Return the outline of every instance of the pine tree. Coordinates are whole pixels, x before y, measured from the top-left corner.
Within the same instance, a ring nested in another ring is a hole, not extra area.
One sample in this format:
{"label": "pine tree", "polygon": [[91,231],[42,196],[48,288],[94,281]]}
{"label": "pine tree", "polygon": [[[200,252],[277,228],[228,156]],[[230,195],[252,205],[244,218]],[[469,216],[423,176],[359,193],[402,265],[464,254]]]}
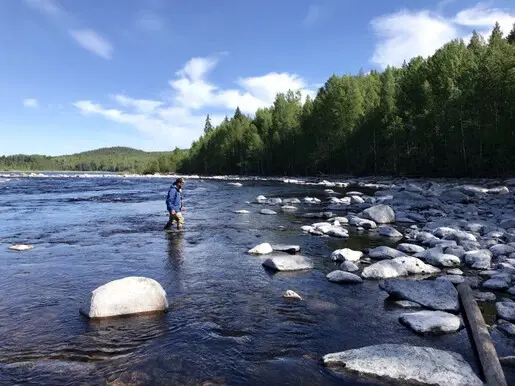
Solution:
{"label": "pine tree", "polygon": [[503,33],[501,29],[500,24],[497,22],[496,22],[492,31],[491,35],[489,39],[489,45],[493,45],[494,44],[497,42],[502,41],[503,37]]}
{"label": "pine tree", "polygon": [[236,119],[240,119],[243,118],[243,115],[240,110],[239,106],[238,106],[235,111],[234,117],[232,118]]}
{"label": "pine tree", "polygon": [[515,45],[515,22],[511,31],[508,35],[506,39],[509,44]]}
{"label": "pine tree", "polygon": [[213,126],[212,126],[209,114],[207,114],[206,120],[205,122],[204,133],[207,134],[213,130]]}

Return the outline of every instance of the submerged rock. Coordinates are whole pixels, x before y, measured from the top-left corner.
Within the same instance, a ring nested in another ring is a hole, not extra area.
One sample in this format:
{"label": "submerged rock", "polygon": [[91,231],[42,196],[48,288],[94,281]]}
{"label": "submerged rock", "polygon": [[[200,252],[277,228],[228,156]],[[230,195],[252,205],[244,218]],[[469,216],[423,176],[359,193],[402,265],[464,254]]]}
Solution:
{"label": "submerged rock", "polygon": [[460,275],[445,275],[437,278],[436,280],[448,281],[452,283],[453,284],[457,285],[462,283],[465,282],[465,277]]}
{"label": "submerged rock", "polygon": [[233,212],[236,214],[248,214],[251,212],[247,210],[237,210]]}
{"label": "submerged rock", "polygon": [[403,234],[398,231],[394,228],[389,226],[383,226],[379,228],[379,235],[392,238],[402,238],[403,236]]}
{"label": "submerged rock", "polygon": [[125,315],[164,311],[168,308],[168,302],[166,293],[159,283],[152,279],[144,277],[127,277],[122,279],[111,281],[101,286],[94,290],[89,298],[80,310],[82,314],[90,318],[101,318]]}
{"label": "submerged rock", "polygon": [[298,210],[298,208],[294,206],[290,205],[286,205],[281,207],[281,210],[285,212],[292,212]]}
{"label": "submerged rock", "polygon": [[291,290],[288,290],[284,292],[282,296],[285,298],[289,299],[293,299],[302,300],[302,297],[298,294],[295,292]]}
{"label": "submerged rock", "polygon": [[300,246],[296,245],[276,244],[271,246],[274,251],[284,252],[294,254],[300,252]]}
{"label": "submerged rock", "polygon": [[460,354],[427,347],[421,347],[404,344],[382,344],[328,354],[323,357],[324,365],[351,375],[367,376],[390,382],[394,381],[403,383],[437,385],[442,386],[482,386],[483,382],[479,379],[470,366]]}
{"label": "submerged rock", "polygon": [[407,326],[416,332],[422,334],[439,334],[456,332],[460,328],[461,322],[458,316],[442,311],[420,311],[413,313],[407,313],[400,315],[399,320],[401,323]]}
{"label": "submerged rock", "polygon": [[331,256],[331,260],[336,261],[348,261],[355,262],[359,260],[363,257],[363,253],[361,251],[357,251],[347,248],[343,248],[345,249],[339,249],[332,252]]}
{"label": "submerged rock", "polygon": [[298,255],[294,255],[290,256],[284,255],[286,256],[277,256],[271,257],[264,261],[262,265],[273,270],[280,271],[287,271],[308,270],[313,268],[313,262],[308,258],[304,256]]}
{"label": "submerged rock", "polygon": [[382,224],[391,223],[395,222],[395,213],[391,207],[383,204],[379,204],[366,209],[357,216],[361,217],[365,219],[371,220],[378,224]]}
{"label": "submerged rock", "polygon": [[326,277],[329,281],[337,283],[358,284],[363,282],[363,280],[358,276],[354,274],[340,270],[336,270],[326,275]]}
{"label": "submerged rock", "polygon": [[422,306],[418,303],[410,301],[402,300],[398,300],[400,301],[395,301],[395,304],[400,307],[403,308],[421,308]]}
{"label": "submerged rock", "polygon": [[272,246],[268,243],[263,243],[256,246],[248,251],[249,254],[261,254],[259,255],[269,254],[273,252],[273,250]]}
{"label": "submerged rock", "polygon": [[265,208],[261,210],[260,213],[264,215],[275,215],[278,213],[270,209]]}
{"label": "submerged rock", "polygon": [[24,251],[29,250],[35,248],[31,245],[19,244],[15,244],[11,246],[10,245],[9,250],[21,251]]}
{"label": "submerged rock", "polygon": [[382,287],[391,297],[400,299],[413,301],[418,303],[429,309],[455,312],[459,311],[459,307],[458,293],[453,284],[447,281],[429,280],[416,280],[386,279]]}

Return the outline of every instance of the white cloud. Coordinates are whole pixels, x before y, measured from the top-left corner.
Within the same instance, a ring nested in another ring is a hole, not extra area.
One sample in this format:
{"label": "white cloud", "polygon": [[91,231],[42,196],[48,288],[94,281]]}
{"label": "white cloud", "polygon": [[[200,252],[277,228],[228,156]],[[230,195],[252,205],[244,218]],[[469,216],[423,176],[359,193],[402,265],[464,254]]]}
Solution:
{"label": "white cloud", "polygon": [[385,15],[372,20],[371,25],[378,40],[371,61],[383,68],[389,65],[400,66],[404,60],[409,61],[412,57],[419,56],[426,57],[433,54],[436,50],[451,40],[457,38],[468,39],[473,29],[480,29],[480,33],[489,33],[497,20],[506,34],[515,21],[515,14],[511,11],[489,8],[480,4],[472,8],[462,10],[452,18],[446,18],[439,14],[428,11],[413,11],[405,10],[392,14]]}
{"label": "white cloud", "polygon": [[164,141],[172,146],[187,147],[202,133],[206,115],[208,111],[214,125],[220,124],[226,114],[231,116],[238,105],[243,113],[253,114],[258,108],[268,106],[272,104],[278,92],[285,92],[289,89],[300,90],[303,95],[314,95],[314,91],[310,89],[305,81],[299,75],[284,73],[271,73],[256,77],[240,78],[235,82],[240,88],[221,88],[208,81],[207,76],[219,61],[215,58],[201,58],[197,57],[188,61],[181,70],[176,72],[176,78],[170,81],[172,96],[171,100],[160,100],[138,99],[119,94],[110,97],[118,105],[114,108],[108,108],[89,100],[76,101],[73,105],[85,115],[98,115],[115,122],[130,125],[162,145]]}
{"label": "white cloud", "polygon": [[475,7],[458,12],[454,20],[455,23],[463,26],[481,28],[490,31],[497,21],[499,23],[501,28],[505,34],[509,33],[515,21],[515,13],[510,13],[496,8],[490,9],[482,4],[475,5]]}
{"label": "white cloud", "polygon": [[28,98],[23,100],[23,105],[26,107],[32,108],[36,108],[39,107],[39,103],[37,99],[32,98]]}
{"label": "white cloud", "polygon": [[97,34],[94,30],[88,29],[81,30],[70,30],[69,32],[71,36],[75,39],[77,43],[85,49],[98,55],[106,59],[111,59],[113,49],[110,43],[106,40]]}
{"label": "white cloud", "polygon": [[320,6],[316,5],[310,5],[308,9],[308,12],[306,16],[303,20],[303,26],[308,27],[312,26],[319,21],[322,15],[322,10]]}

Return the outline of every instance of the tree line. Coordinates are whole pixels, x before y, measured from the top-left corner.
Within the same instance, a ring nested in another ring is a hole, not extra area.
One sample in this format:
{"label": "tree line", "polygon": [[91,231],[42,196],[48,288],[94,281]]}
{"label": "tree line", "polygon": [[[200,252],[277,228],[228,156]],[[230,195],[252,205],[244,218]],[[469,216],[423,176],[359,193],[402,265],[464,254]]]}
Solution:
{"label": "tree line", "polygon": [[375,71],[365,74],[361,70],[358,75],[332,75],[318,91],[316,97],[303,100],[299,92],[288,91],[277,95],[272,106],[258,109],[252,117],[244,116],[238,107],[233,117],[227,118],[217,127],[213,127],[208,117],[203,135],[193,143],[188,156],[181,164],[180,169],[184,173],[215,174],[301,175],[335,174],[437,176],[499,176],[513,174],[515,170],[515,28],[505,38],[497,22],[488,39],[475,32],[468,44],[459,39],[450,41],[428,58],[414,57],[399,68],[389,67],[382,72]]}
{"label": "tree line", "polygon": [[186,151],[180,149],[176,149],[171,152],[147,152],[126,147],[110,147],[69,155],[52,157],[40,155],[24,155],[0,156],[0,170],[10,171],[14,170],[19,171],[89,171],[122,172],[148,174],[171,172],[177,171],[180,164],[186,155]]}

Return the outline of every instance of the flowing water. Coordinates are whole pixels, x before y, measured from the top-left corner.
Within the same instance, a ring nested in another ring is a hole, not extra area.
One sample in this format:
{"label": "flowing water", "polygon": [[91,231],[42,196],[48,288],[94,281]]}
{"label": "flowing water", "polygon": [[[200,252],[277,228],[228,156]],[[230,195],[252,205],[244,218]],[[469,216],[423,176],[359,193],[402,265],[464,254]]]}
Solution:
{"label": "flowing water", "polygon": [[[132,384],[329,385],[342,383],[342,378],[324,368],[320,358],[327,353],[381,343],[407,343],[460,352],[478,373],[478,367],[466,331],[439,337],[425,337],[414,334],[397,321],[402,310],[390,307],[376,281],[368,281],[361,285],[340,285],[328,282],[325,275],[339,266],[326,257],[332,250],[344,247],[357,249],[387,244],[386,240],[352,233],[349,240],[316,237],[302,234],[299,226],[313,222],[291,214],[261,215],[259,204],[245,204],[261,194],[270,197],[326,197],[322,187],[295,186],[274,182],[245,182],[241,189],[220,181],[188,180],[185,187],[185,231],[178,233],[161,231],[167,219],[164,201],[170,181],[159,179],[84,179],[3,179],[0,186],[0,384],[105,384],[116,380]],[[81,303],[93,289],[109,281],[132,275],[151,277],[163,286],[169,296],[170,310],[165,314],[122,318],[96,322],[89,321],[78,313]],[[310,272],[272,274],[261,266],[263,258],[249,255],[246,250],[262,242],[296,244],[315,261],[315,268]],[[289,288],[307,299],[300,302],[287,301],[280,296]],[[30,243],[35,249],[25,252],[13,252],[7,250],[12,243]],[[347,377],[344,384],[369,384],[363,380]],[[232,214],[236,209],[248,209],[253,213],[246,215]]]}

